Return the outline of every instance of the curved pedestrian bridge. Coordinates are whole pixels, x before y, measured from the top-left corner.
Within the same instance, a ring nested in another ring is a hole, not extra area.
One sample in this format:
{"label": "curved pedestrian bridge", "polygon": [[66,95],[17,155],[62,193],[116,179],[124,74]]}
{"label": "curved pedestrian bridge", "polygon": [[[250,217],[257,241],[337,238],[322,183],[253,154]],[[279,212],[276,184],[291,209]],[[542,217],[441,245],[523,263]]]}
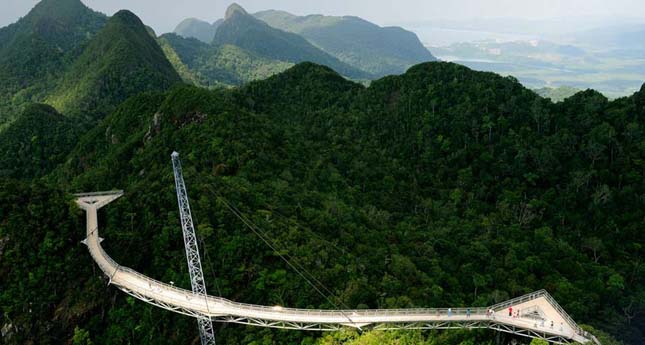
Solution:
{"label": "curved pedestrian bridge", "polygon": [[[542,290],[485,308],[441,308],[362,310],[320,310],[262,306],[234,302],[224,298],[212,296],[197,296],[191,291],[155,280],[117,263],[103,250],[99,234],[97,210],[123,195],[121,191],[77,194],[77,203],[86,213],[87,238],[82,242],[86,244],[93,259],[108,278],[112,285],[141,300],[171,311],[199,318],[205,317],[213,321],[234,323],[265,327],[300,330],[335,331],[346,327],[381,330],[414,329],[486,328],[562,344],[575,342],[600,344],[596,338],[581,329],[546,291]],[[513,313],[518,315],[509,316],[509,308],[513,308]]]}

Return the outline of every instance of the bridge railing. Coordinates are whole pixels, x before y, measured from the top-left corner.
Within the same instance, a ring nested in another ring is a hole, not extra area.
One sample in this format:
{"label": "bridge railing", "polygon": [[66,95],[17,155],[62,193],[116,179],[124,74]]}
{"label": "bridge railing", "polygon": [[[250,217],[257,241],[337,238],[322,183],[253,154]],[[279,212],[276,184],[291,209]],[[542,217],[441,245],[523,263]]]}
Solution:
{"label": "bridge railing", "polygon": [[593,339],[595,337],[582,329],[558,303],[546,290],[543,289],[506,301],[490,306],[494,310],[505,309],[509,307],[527,302],[538,298],[543,297],[554,307],[567,323],[576,333],[588,338],[595,342]]}
{"label": "bridge railing", "polygon": [[[95,236],[97,241],[99,241],[97,246],[99,251],[99,257],[90,249],[90,254],[103,272],[111,278],[118,269],[120,265],[113,260],[104,250],[100,243],[100,239],[98,236],[98,228],[95,228],[87,232],[87,240]],[[89,242],[87,245],[90,246]]]}
{"label": "bridge railing", "polygon": [[518,297],[505,301],[490,306],[491,309],[496,310],[500,310],[505,309],[509,307],[527,302],[542,297],[546,294],[548,294],[547,291],[542,289],[522,296]]}
{"label": "bridge railing", "polygon": [[112,191],[91,192],[84,193],[80,193],[72,194],[75,196],[79,198],[86,197],[98,196],[119,195],[123,195],[124,191],[122,190],[114,190]]}
{"label": "bridge railing", "polygon": [[[469,313],[469,308],[449,308],[436,308],[396,309],[350,309],[337,311],[320,309],[311,309],[263,306],[231,301],[221,297],[207,296],[209,303],[221,303],[230,307],[263,312],[289,314],[314,315],[332,317],[339,317],[364,316],[370,316],[379,315],[384,316],[431,315],[444,316],[450,314],[455,316],[466,315]],[[191,290],[184,289],[164,282],[159,281],[144,275],[128,267],[121,266],[108,255],[99,243],[98,247],[100,258],[94,258],[97,263],[106,275],[112,277],[116,271],[128,273],[157,287],[175,291],[181,294],[191,296],[196,299],[203,298],[203,296],[193,294]],[[470,315],[482,315],[486,313],[487,308],[470,308]]]}
{"label": "bridge railing", "polygon": [[[337,317],[348,318],[348,323],[352,316],[395,316],[418,315],[431,315],[444,316],[450,314],[454,316],[461,316],[466,315],[470,312],[471,315],[482,315],[486,313],[487,308],[467,308],[451,308],[450,313],[448,308],[427,308],[405,309],[359,309],[335,310],[313,309],[262,306],[258,305],[236,302],[221,297],[207,296],[209,304],[216,303],[224,304],[229,307],[242,309],[250,311],[257,311],[265,313],[282,314],[294,314],[327,317]],[[191,296],[197,300],[204,297],[199,295],[195,295],[192,291],[159,281],[144,275],[128,267],[121,266],[112,259],[105,251],[101,245],[98,245],[99,254],[102,258],[95,260],[103,271],[109,276],[113,275],[115,271],[125,272],[135,276],[142,280],[150,283],[151,285],[169,290],[173,290],[179,293],[187,296]],[[101,264],[105,261],[107,265]]]}
{"label": "bridge railing", "polygon": [[241,309],[272,313],[298,314],[305,315],[312,315],[332,317],[348,317],[351,319],[352,316],[397,316],[420,315],[430,315],[443,316],[450,315],[454,316],[475,315],[485,315],[487,308],[420,308],[398,309],[353,309],[335,310],[313,309],[289,308],[278,306],[265,306],[235,302],[229,300],[223,299],[228,306],[236,307]]}
{"label": "bridge railing", "polygon": [[582,330],[577,324],[568,314],[559,304],[548,292],[544,291],[545,295],[544,296],[554,307],[556,309],[569,325],[571,327],[575,330],[582,333],[584,332],[586,334],[587,332]]}
{"label": "bridge railing", "polygon": [[[594,336],[583,331],[544,289],[536,292],[529,294],[485,308],[449,308],[428,308],[400,309],[354,309],[338,310],[310,309],[263,306],[231,301],[222,297],[206,296],[209,303],[220,303],[230,307],[248,310],[253,310],[265,313],[284,314],[314,315],[324,317],[343,317],[351,320],[351,316],[401,316],[428,315],[445,316],[449,314],[456,316],[472,315],[485,315],[488,309],[499,310],[514,305],[520,304],[541,297],[545,297],[578,333],[590,337]],[[102,270],[111,278],[116,271],[126,272],[157,287],[169,290],[173,290],[183,295],[192,297],[197,301],[204,296],[195,295],[192,291],[150,278],[130,268],[121,266],[108,255],[99,242],[98,247],[100,257],[94,259]],[[97,232],[97,228],[89,232]]]}
{"label": "bridge railing", "polygon": [[[255,311],[269,315],[311,316],[334,319],[327,322],[349,324],[354,323],[353,317],[379,316],[383,317],[425,315],[436,315],[438,319],[449,314],[455,318],[469,314],[473,316],[485,315],[489,309],[498,310],[508,305],[519,304],[540,297],[546,297],[564,317],[569,317],[547,292],[543,290],[485,308],[427,308],[405,309],[357,309],[335,310],[311,309],[275,307],[256,305],[231,301],[221,297],[195,295],[192,291],[159,281],[144,275],[130,268],[119,265],[106,253],[102,246],[98,243],[98,255],[91,250],[92,256],[99,255],[100,258],[94,257],[95,261],[106,274],[111,277],[118,271],[133,275],[155,287],[175,292],[186,297],[187,301],[177,300],[178,304],[183,305],[189,304],[194,306],[196,310],[204,310],[204,307],[216,303],[222,304],[229,308],[237,308],[244,312]],[[596,337],[582,330],[576,325],[574,332],[589,339],[596,345],[601,345]],[[494,319],[505,319],[499,315],[490,317]],[[204,298],[208,301],[205,305],[199,301]],[[346,323],[337,319],[347,319]],[[98,231],[98,229],[93,229],[90,233]],[[525,320],[513,320],[517,323]],[[530,328],[529,321],[526,327]],[[444,318],[440,321],[448,321]],[[320,323],[326,323],[322,319]],[[362,322],[357,319],[357,323]]]}
{"label": "bridge railing", "polygon": [[[229,307],[266,313],[279,314],[294,314],[327,317],[337,317],[348,318],[348,323],[352,316],[395,316],[418,315],[428,315],[445,316],[451,313],[454,317],[468,315],[469,308],[449,308],[430,308],[398,309],[357,309],[335,310],[292,308],[273,306],[264,306],[231,301],[221,297],[207,296],[209,303],[222,303]],[[172,290],[184,295],[191,296],[196,299],[203,298],[202,296],[194,295],[192,291],[175,286],[146,276],[128,267],[121,266],[112,259],[99,243],[98,247],[100,258],[95,258],[101,269],[110,277],[117,271],[125,272],[135,276],[144,281],[148,282],[152,285],[165,289]],[[489,308],[470,308],[471,315],[484,315]]]}

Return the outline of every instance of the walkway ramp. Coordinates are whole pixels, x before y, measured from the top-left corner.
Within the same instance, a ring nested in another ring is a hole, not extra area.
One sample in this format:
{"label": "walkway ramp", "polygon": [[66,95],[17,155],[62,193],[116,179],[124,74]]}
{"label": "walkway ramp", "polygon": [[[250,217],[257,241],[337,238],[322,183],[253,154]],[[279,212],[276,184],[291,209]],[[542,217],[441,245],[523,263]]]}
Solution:
{"label": "walkway ramp", "polygon": [[[195,317],[206,317],[214,321],[284,329],[303,330],[333,331],[348,327],[363,329],[388,330],[421,329],[486,328],[533,338],[543,339],[553,343],[564,344],[576,342],[600,344],[594,336],[582,330],[546,291],[542,290],[485,308],[447,308],[332,310],[322,310],[273,307],[239,303],[215,296],[198,296],[187,290],[150,278],[115,262],[102,248],[99,234],[97,210],[123,195],[122,191],[77,194],[77,203],[86,213],[86,237],[84,241],[93,259],[108,278],[110,283],[125,292],[141,300],[171,311]],[[508,307],[520,312],[519,317],[508,316]],[[535,312],[544,318],[544,323],[534,317]],[[489,315],[488,310],[495,311]]]}

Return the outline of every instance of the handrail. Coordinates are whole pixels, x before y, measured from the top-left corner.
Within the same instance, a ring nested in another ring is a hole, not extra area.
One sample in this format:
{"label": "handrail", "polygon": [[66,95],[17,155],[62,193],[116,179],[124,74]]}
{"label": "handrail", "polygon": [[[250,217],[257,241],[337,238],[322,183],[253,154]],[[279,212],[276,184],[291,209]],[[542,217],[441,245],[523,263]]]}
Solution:
{"label": "handrail", "polygon": [[537,291],[517,297],[510,300],[504,301],[490,306],[491,309],[496,310],[506,309],[507,307],[519,304],[542,297],[546,294],[548,294],[547,290],[542,289]]}
{"label": "handrail", "polygon": [[[489,308],[421,308],[397,309],[350,309],[337,311],[320,309],[288,308],[281,308],[277,310],[273,307],[250,304],[239,302],[234,302],[221,297],[208,296],[207,300],[226,304],[230,306],[238,306],[247,309],[265,311],[305,314],[310,315],[314,314],[326,316],[342,316],[347,313],[362,315],[373,315],[377,314],[390,315],[409,315],[428,314],[447,315],[449,309],[452,315],[467,315],[469,310],[471,315],[484,315]],[[117,272],[125,272],[136,276],[155,285],[180,292],[186,295],[194,295],[192,291],[156,280],[140,273],[128,267],[122,266],[115,261],[107,254],[102,246],[98,243],[97,247],[102,258],[95,258],[95,261],[106,274],[111,277]],[[103,265],[101,259],[105,260],[108,264],[107,266]],[[91,233],[97,231],[98,227],[89,232]]]}
{"label": "handrail", "polygon": [[99,196],[116,195],[114,196],[119,195],[119,196],[123,195],[124,191],[122,190],[114,190],[112,191],[91,192],[72,194],[75,196],[80,198],[85,197]]}
{"label": "handrail", "polygon": [[545,297],[563,317],[567,322],[572,329],[580,331],[582,330],[577,324],[568,314],[559,304],[549,293],[545,291]]}
{"label": "handrail", "polygon": [[[248,310],[262,311],[276,313],[310,315],[345,317],[348,313],[355,316],[387,315],[404,316],[408,315],[412,316],[422,314],[426,315],[430,314],[443,315],[447,315],[450,309],[452,316],[467,315],[469,309],[471,316],[478,316],[485,315],[488,309],[499,310],[501,306],[519,304],[537,297],[547,297],[552,304],[554,301],[544,289],[540,291],[522,296],[487,308],[422,308],[396,309],[354,309],[338,310],[310,309],[281,307],[277,310],[276,307],[264,306],[232,301],[221,297],[208,296],[208,302],[220,303],[235,307],[241,307]],[[101,260],[95,260],[106,274],[111,277],[117,272],[125,272],[136,276],[152,284],[173,290],[187,296],[194,295],[192,291],[156,280],[140,273],[128,267],[121,266],[117,263],[108,255],[99,243],[97,246],[101,256],[108,264],[108,266],[101,265]],[[558,304],[554,303],[554,305],[565,317],[569,317]],[[575,330],[580,328],[579,327],[571,327]]]}
{"label": "handrail", "polygon": [[504,309],[510,306],[521,304],[540,297],[544,297],[562,316],[563,318],[571,328],[579,332],[583,332],[581,328],[557,302],[546,290],[542,289],[537,291],[506,301],[498,303],[490,307],[494,310]]}

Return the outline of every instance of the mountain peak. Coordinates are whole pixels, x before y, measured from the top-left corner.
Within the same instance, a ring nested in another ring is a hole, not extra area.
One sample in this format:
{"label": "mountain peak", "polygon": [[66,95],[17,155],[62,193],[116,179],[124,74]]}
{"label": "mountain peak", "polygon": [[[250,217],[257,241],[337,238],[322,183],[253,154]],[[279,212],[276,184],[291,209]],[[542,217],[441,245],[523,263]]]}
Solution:
{"label": "mountain peak", "polygon": [[185,38],[193,37],[205,43],[211,43],[213,39],[216,29],[219,24],[217,21],[212,24],[196,18],[187,18],[177,25],[173,32]]}
{"label": "mountain peak", "polygon": [[244,15],[248,15],[248,14],[245,9],[238,4],[237,3],[233,3],[226,9],[225,19],[229,19],[230,18],[236,13],[238,13]]}
{"label": "mountain peak", "polygon": [[80,7],[87,7],[79,0],[42,0],[35,5],[34,9],[42,9],[44,8],[52,10],[59,8]]}
{"label": "mountain peak", "polygon": [[145,91],[165,90],[181,79],[165,56],[163,52],[140,19],[130,11],[122,10],[114,14],[100,32],[93,37],[81,55],[69,69],[52,95],[48,98],[48,102],[70,117],[83,117],[88,120],[93,121],[108,113],[129,96]]}
{"label": "mountain peak", "polygon": [[144,26],[143,22],[140,19],[140,18],[133,13],[131,11],[122,9],[115,13],[110,19],[112,21],[119,21],[126,24],[130,24],[134,25],[139,26],[139,25]]}
{"label": "mountain peak", "polygon": [[80,0],[42,0],[30,11],[27,17],[33,20],[38,20],[41,18],[55,18],[61,20],[76,20],[86,12],[91,12],[91,10],[84,5]]}

